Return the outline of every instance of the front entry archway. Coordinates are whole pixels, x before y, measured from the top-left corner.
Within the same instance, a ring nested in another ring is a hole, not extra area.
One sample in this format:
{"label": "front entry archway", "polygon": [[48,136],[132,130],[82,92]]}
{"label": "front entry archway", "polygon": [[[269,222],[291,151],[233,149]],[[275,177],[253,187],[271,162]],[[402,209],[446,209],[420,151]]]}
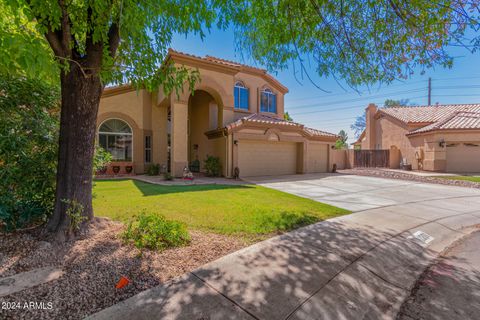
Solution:
{"label": "front entry archway", "polygon": [[221,149],[221,144],[215,139],[212,140],[208,139],[205,133],[223,126],[223,108],[219,102],[209,93],[203,90],[196,90],[194,94],[190,96],[188,103],[188,162],[192,171],[204,171],[204,161],[208,155],[219,157],[222,163],[223,159]]}

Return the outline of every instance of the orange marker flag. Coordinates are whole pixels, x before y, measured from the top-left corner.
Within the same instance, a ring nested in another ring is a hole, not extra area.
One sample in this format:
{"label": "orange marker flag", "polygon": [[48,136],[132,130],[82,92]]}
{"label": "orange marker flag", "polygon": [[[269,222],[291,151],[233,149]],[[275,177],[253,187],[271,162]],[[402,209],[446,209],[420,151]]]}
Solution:
{"label": "orange marker flag", "polygon": [[116,289],[120,289],[124,287],[129,284],[130,280],[124,276],[122,276],[116,285]]}

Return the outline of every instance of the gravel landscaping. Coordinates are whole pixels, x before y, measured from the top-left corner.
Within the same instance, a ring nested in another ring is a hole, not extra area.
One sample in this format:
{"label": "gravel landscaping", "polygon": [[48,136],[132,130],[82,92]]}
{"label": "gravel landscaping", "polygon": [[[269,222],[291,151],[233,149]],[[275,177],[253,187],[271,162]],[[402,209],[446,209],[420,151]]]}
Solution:
{"label": "gravel landscaping", "polygon": [[[162,252],[141,251],[132,246],[125,246],[118,236],[124,227],[122,223],[115,222],[105,218],[96,218],[86,235],[77,241],[60,246],[37,240],[31,234],[0,235],[0,278],[46,266],[57,266],[62,268],[65,273],[61,278],[11,295],[0,298],[0,302],[36,302],[53,303],[53,308],[49,310],[0,310],[0,319],[81,319],[147,289],[181,275],[218,258],[248,245],[242,238],[190,230],[192,240],[189,246],[166,250]],[[122,275],[131,280],[130,284],[121,289],[116,289],[115,285]]]}
{"label": "gravel landscaping", "polygon": [[377,177],[395,179],[414,181],[437,184],[457,186],[473,188],[480,188],[480,183],[464,180],[458,180],[442,178],[438,177],[415,175],[415,174],[406,172],[404,173],[396,171],[391,171],[382,169],[370,168],[357,168],[353,169],[340,170],[337,172],[344,174],[349,174],[356,175]]}

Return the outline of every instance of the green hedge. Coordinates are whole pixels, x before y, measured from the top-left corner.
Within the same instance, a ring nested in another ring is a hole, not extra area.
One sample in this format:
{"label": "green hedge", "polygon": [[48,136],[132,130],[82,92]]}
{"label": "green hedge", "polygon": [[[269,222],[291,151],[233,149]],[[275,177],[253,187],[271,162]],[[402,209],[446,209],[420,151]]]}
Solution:
{"label": "green hedge", "polygon": [[8,231],[45,221],[52,209],[54,204],[58,138],[59,114],[59,92],[57,88],[46,85],[42,81],[0,75],[0,229]]}

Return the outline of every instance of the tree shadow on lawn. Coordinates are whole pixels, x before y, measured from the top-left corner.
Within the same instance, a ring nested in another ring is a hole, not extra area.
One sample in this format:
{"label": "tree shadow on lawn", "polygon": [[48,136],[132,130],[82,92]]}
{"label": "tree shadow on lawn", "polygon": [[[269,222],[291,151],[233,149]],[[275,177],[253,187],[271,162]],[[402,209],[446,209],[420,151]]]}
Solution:
{"label": "tree shadow on lawn", "polygon": [[278,214],[272,215],[263,215],[259,218],[261,219],[260,224],[261,227],[267,230],[276,230],[276,233],[286,232],[305,226],[309,225],[322,220],[324,220],[314,215],[307,212],[296,213],[292,213],[287,211],[283,211]]}
{"label": "tree shadow on lawn", "polygon": [[223,185],[219,184],[201,185],[179,185],[181,186],[173,185],[169,186],[153,184],[136,180],[132,180],[137,189],[141,191],[144,196],[151,196],[167,194],[178,193],[191,192],[206,191],[210,191],[232,189],[250,189],[254,187],[247,185]]}

